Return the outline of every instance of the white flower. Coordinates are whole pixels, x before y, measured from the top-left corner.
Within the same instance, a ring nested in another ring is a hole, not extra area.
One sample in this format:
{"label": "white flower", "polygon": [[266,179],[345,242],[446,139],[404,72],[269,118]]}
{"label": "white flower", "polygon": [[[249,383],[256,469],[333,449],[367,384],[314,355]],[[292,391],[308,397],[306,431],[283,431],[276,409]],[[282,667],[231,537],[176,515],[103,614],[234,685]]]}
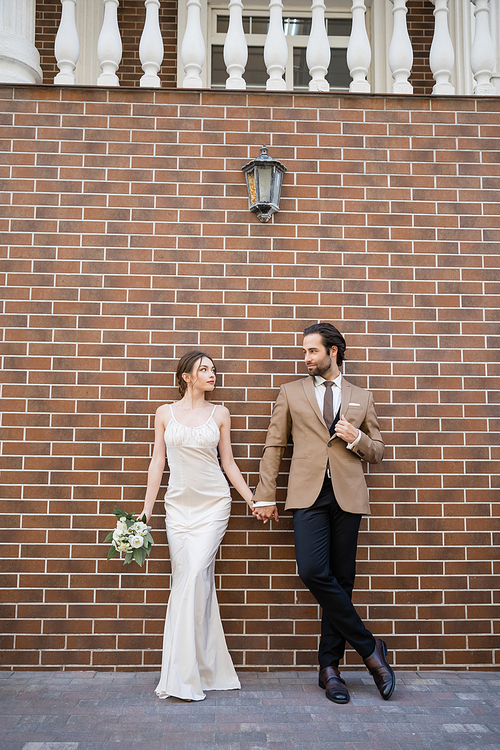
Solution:
{"label": "white flower", "polygon": [[115,548],[119,551],[123,551],[128,552],[132,550],[132,548],[128,542],[124,541],[119,541],[115,546]]}
{"label": "white flower", "polygon": [[116,530],[123,534],[127,533],[127,526],[126,522],[123,517],[117,521],[117,525]]}
{"label": "white flower", "polygon": [[140,521],[138,521],[134,523],[133,527],[131,527],[136,533],[142,536],[146,535],[148,530],[146,524]]}
{"label": "white flower", "polygon": [[142,536],[138,535],[131,535],[129,538],[129,542],[132,548],[135,549],[142,547],[144,543],[144,540]]}
{"label": "white flower", "polygon": [[119,529],[115,529],[113,532],[113,538],[112,536],[113,543],[116,542],[120,541],[122,534],[120,530]]}

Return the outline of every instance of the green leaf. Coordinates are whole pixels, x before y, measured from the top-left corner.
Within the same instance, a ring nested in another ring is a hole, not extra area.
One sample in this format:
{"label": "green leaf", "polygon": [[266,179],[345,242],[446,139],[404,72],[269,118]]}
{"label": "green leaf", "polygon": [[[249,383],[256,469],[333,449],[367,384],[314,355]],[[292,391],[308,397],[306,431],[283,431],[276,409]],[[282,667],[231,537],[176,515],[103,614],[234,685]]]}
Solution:
{"label": "green leaf", "polygon": [[109,533],[104,540],[104,543],[109,543],[111,542],[113,538],[113,533],[114,533],[113,531]]}
{"label": "green leaf", "polygon": [[115,508],[113,512],[115,516],[119,519],[124,516],[127,520],[131,518],[133,514],[125,512],[125,511],[120,508]]}
{"label": "green leaf", "polygon": [[133,557],[133,552],[127,552],[124,560],[124,564],[128,564],[132,561]]}
{"label": "green leaf", "polygon": [[136,548],[138,549],[134,549],[133,553],[132,553],[135,560],[142,568],[142,566],[146,558],[146,554],[144,548]]}
{"label": "green leaf", "polygon": [[148,532],[144,537],[144,545],[146,546],[148,543],[151,547],[154,543],[153,538],[151,534]]}
{"label": "green leaf", "polygon": [[107,557],[108,562],[111,559],[115,557],[120,554],[119,553],[118,550],[117,550],[112,546],[108,552]]}
{"label": "green leaf", "polygon": [[146,515],[145,512],[140,520],[142,520],[142,522],[146,524],[147,523],[146,516]]}

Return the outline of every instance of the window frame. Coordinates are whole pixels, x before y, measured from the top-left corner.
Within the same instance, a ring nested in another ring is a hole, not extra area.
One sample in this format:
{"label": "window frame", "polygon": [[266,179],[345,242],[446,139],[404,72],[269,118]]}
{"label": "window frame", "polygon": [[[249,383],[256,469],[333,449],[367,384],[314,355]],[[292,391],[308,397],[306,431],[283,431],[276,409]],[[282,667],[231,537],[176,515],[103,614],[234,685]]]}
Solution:
{"label": "window frame", "polygon": [[[224,85],[212,86],[212,46],[224,46],[226,34],[217,32],[217,15],[229,16],[228,6],[219,3],[209,4],[207,11],[207,40],[206,63],[207,83],[209,90],[226,90]],[[297,47],[306,48],[310,35],[285,35],[288,47],[288,57],[284,75],[287,91],[308,91],[306,87],[294,88],[293,49]],[[254,5],[243,8],[243,17],[262,16],[270,17],[268,7]],[[330,48],[347,49],[350,36],[328,36]],[[264,47],[267,34],[254,34],[250,33],[245,35],[248,46]],[[283,18],[311,18],[311,8],[293,8],[293,13],[283,11]],[[325,19],[351,19],[353,15],[349,12],[328,10],[325,14]],[[348,87],[338,87],[329,89],[334,92],[348,92]],[[246,87],[250,91],[264,91],[265,87]],[[263,66],[265,71],[264,59]]]}

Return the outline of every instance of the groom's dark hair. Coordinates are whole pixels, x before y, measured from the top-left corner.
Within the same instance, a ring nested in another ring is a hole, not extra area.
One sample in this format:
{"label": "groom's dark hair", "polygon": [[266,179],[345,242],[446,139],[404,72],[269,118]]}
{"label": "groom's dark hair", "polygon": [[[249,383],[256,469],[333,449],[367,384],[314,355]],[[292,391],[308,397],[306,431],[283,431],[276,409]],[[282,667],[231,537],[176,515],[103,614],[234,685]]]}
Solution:
{"label": "groom's dark hair", "polygon": [[344,337],[332,323],[325,322],[314,324],[306,328],[303,333],[306,336],[311,334],[318,333],[321,335],[323,345],[329,355],[332,346],[337,346],[337,357],[336,355],[337,366],[339,366],[343,363],[346,347],[346,343]]}

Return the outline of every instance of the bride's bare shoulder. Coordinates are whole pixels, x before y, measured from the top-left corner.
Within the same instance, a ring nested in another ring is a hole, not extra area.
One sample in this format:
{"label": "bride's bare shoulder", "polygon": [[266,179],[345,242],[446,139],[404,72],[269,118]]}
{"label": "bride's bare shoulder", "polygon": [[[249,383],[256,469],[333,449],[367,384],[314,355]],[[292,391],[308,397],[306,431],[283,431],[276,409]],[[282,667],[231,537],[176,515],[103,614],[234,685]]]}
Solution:
{"label": "bride's bare shoulder", "polygon": [[225,406],[221,405],[216,405],[214,412],[214,418],[220,428],[225,421],[226,423],[230,421],[230,412]]}
{"label": "bride's bare shoulder", "polygon": [[215,405],[215,413],[221,414],[228,415],[230,414],[229,410],[224,406],[220,404],[216,404],[218,405]]}
{"label": "bride's bare shoulder", "polygon": [[165,426],[170,419],[172,414],[171,408],[173,405],[173,403],[167,403],[158,407],[156,411],[156,419],[161,421]]}
{"label": "bride's bare shoulder", "polygon": [[166,403],[159,406],[156,411],[157,414],[162,414],[166,412],[170,413],[170,408],[174,405],[174,401],[173,403]]}

